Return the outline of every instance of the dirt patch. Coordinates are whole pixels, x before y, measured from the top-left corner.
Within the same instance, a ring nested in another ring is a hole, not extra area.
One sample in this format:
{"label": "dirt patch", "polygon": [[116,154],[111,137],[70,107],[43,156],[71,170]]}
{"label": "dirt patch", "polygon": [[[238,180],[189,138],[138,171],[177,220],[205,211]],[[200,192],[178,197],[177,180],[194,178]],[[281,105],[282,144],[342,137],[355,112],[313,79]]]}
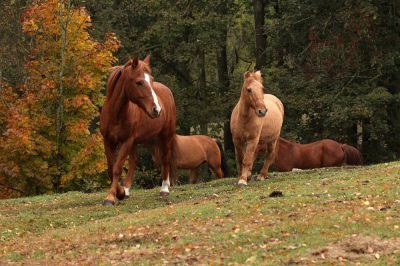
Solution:
{"label": "dirt patch", "polygon": [[386,255],[396,253],[400,253],[400,239],[381,239],[369,236],[353,236],[353,237],[331,244],[321,249],[312,252],[311,254],[316,257],[318,257],[322,260],[326,260],[355,261],[362,258],[369,258],[372,260],[379,259],[382,255]]}

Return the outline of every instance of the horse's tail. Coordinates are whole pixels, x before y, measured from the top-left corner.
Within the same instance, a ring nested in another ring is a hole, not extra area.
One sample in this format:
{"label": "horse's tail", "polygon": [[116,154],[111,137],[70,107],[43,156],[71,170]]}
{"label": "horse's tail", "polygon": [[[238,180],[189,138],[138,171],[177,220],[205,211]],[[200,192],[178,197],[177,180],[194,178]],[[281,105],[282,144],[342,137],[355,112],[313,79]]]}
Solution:
{"label": "horse's tail", "polygon": [[221,141],[217,139],[215,139],[216,144],[217,144],[220,151],[221,161],[221,169],[223,173],[224,177],[230,176],[229,175],[229,170],[226,161],[226,157],[224,151],[223,146]]}
{"label": "horse's tail", "polygon": [[343,144],[342,146],[342,150],[343,148],[345,154],[345,158],[344,162],[348,165],[362,165],[363,163],[363,157],[360,151],[356,148],[352,146],[347,144]]}

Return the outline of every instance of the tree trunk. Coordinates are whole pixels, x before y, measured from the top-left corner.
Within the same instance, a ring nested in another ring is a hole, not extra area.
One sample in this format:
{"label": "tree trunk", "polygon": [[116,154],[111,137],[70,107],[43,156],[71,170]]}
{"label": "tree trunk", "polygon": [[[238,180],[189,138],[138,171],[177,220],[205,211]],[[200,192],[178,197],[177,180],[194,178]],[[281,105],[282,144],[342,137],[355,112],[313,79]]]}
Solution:
{"label": "tree trunk", "polygon": [[358,120],[357,123],[357,148],[361,151],[362,151],[363,141],[363,124],[362,120]]}
{"label": "tree trunk", "polygon": [[[198,93],[201,110],[206,110],[206,81],[205,60],[205,52],[203,48],[199,48],[198,51],[198,63],[199,61],[198,68],[199,72],[198,83]],[[201,116],[200,120],[200,134],[208,135],[207,123],[206,118],[204,112]]]}
{"label": "tree trunk", "polygon": [[56,125],[56,156],[57,174],[53,181],[53,186],[55,191],[58,192],[60,188],[60,183],[63,170],[62,161],[62,133],[64,125],[64,107],[63,103],[64,99],[64,89],[63,80],[65,64],[65,54],[67,46],[67,32],[68,26],[71,16],[70,12],[71,10],[71,1],[69,0],[65,4],[65,10],[62,8],[60,8],[60,18],[61,40],[61,46],[60,55],[61,59],[59,75],[59,85],[57,99]]}
{"label": "tree trunk", "polygon": [[[223,95],[228,92],[230,84],[228,69],[227,50],[226,42],[227,34],[227,27],[223,33],[223,40],[221,45],[217,51],[217,72],[218,82],[222,96]],[[223,120],[224,126],[223,130],[224,132],[224,147],[225,151],[229,151],[233,153],[234,151],[234,144],[233,146],[232,136],[230,128],[230,121],[231,109],[229,105],[224,113],[224,122]]]}
{"label": "tree trunk", "polygon": [[254,0],[253,4],[254,12],[255,32],[256,36],[255,41],[256,63],[256,67],[255,68],[259,70],[265,66],[266,64],[266,39],[267,37],[264,31],[265,4],[264,1],[266,0]]}
{"label": "tree trunk", "polygon": [[218,48],[217,53],[217,72],[218,82],[220,90],[221,93],[225,93],[228,91],[230,83],[229,78],[228,71],[228,67],[227,50],[226,43],[225,43]]}

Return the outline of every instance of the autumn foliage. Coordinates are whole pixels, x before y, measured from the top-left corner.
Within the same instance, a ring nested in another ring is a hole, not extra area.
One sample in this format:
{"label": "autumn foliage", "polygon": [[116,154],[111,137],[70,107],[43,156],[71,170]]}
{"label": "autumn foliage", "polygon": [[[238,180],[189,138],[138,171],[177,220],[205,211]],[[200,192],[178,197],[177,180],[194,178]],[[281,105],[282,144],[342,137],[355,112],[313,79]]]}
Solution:
{"label": "autumn foliage", "polygon": [[[90,129],[99,113],[98,106],[102,104],[106,73],[116,58],[112,55],[119,47],[119,42],[113,34],[107,34],[104,42],[98,42],[91,37],[88,31],[91,26],[90,17],[84,8],[74,8],[68,3],[56,0],[35,2],[23,12],[21,19],[24,32],[30,40],[31,48],[29,57],[25,65],[28,79],[17,88],[13,88],[4,85],[0,98],[0,128],[1,132],[0,151],[0,180],[19,188],[29,194],[46,193],[58,190],[63,186],[69,185],[78,179],[99,176],[105,169],[101,139],[98,132]],[[56,124],[61,125],[60,142],[57,142]],[[91,166],[84,170],[82,165]]]}

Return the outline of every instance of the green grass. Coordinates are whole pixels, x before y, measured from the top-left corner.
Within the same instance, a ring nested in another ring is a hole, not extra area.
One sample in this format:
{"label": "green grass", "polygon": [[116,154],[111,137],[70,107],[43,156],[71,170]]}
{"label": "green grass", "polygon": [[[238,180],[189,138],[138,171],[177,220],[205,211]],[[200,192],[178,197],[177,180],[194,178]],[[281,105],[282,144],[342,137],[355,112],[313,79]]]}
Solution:
{"label": "green grass", "polygon": [[[107,192],[87,194],[76,192],[0,201],[0,264],[16,263],[27,264],[132,264],[139,265],[180,264],[244,264],[248,265],[331,264],[344,263],[373,265],[400,264],[400,247],[367,254],[358,254],[356,258],[350,256],[338,257],[321,256],[315,252],[349,239],[354,236],[363,237],[371,236],[378,241],[399,241],[400,235],[400,162],[358,168],[326,169],[287,173],[275,173],[274,178],[263,182],[250,182],[248,187],[243,189],[236,186],[236,179],[230,178],[199,184],[174,187],[168,199],[159,198],[158,189],[132,191],[133,196],[113,208],[100,205]],[[275,190],[283,191],[283,197],[272,198],[268,195]]]}

